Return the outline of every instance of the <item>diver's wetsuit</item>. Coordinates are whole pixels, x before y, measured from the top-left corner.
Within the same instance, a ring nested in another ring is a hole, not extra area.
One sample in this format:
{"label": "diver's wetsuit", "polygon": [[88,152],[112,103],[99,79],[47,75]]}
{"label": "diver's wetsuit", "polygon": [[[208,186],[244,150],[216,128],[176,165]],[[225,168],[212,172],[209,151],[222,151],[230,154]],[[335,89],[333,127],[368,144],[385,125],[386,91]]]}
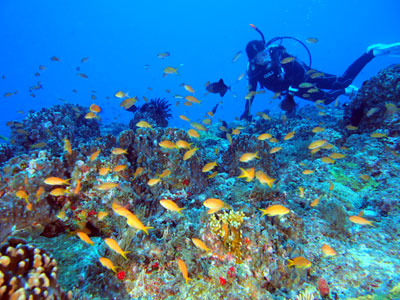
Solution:
{"label": "diver's wetsuit", "polygon": [[[291,94],[310,101],[324,100],[325,105],[331,103],[340,95],[345,94],[345,88],[349,86],[366,64],[374,58],[372,50],[364,54],[348,67],[342,76],[338,76],[317,71],[309,72],[310,68],[302,62],[296,59],[286,64],[281,63],[283,59],[292,57],[283,46],[273,46],[268,48],[271,60],[265,65],[259,65],[252,61],[249,62],[249,67],[247,72],[249,80],[249,91],[256,91],[258,82],[262,88],[265,88],[274,92],[279,92],[283,94],[287,94],[290,87],[299,90],[295,91],[291,90]],[[246,103],[245,111],[241,118],[247,118],[249,115],[249,109],[255,96],[252,96],[249,103]],[[299,88],[299,85],[306,82],[313,84],[312,87]],[[320,77],[312,78],[312,74],[323,73]],[[320,89],[327,89],[325,91]]]}

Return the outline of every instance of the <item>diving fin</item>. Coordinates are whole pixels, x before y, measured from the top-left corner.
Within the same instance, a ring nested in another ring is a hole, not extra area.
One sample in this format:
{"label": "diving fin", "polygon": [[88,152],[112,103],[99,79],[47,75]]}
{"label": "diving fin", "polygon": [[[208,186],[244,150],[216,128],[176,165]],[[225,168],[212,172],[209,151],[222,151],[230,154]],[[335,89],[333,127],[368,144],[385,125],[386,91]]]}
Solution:
{"label": "diving fin", "polygon": [[368,52],[372,50],[374,56],[383,56],[400,57],[400,42],[396,42],[398,43],[388,44],[376,44],[372,45],[367,48],[367,52]]}

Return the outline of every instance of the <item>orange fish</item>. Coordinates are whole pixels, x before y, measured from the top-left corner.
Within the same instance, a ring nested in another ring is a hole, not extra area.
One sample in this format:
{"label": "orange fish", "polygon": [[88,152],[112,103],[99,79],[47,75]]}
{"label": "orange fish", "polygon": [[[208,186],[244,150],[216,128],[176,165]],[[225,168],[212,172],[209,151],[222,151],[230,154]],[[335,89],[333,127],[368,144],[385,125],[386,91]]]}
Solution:
{"label": "orange fish", "polygon": [[49,177],[44,180],[44,184],[45,183],[49,185],[68,185],[71,183],[67,182],[71,180],[72,179],[64,179],[56,177]]}
{"label": "orange fish", "polygon": [[292,259],[293,260],[288,259],[289,265],[288,263],[289,268],[290,266],[294,266],[297,268],[307,269],[307,268],[311,267],[312,263],[304,257],[300,256],[301,257],[296,257]]}
{"label": "orange fish", "polygon": [[78,233],[77,231],[77,236],[83,241],[86,243],[91,244],[89,245],[94,245],[94,243],[90,238],[85,232],[79,231]]}
{"label": "orange fish", "polygon": [[255,169],[254,167],[246,169],[240,168],[241,172],[241,174],[237,177],[240,178],[245,178],[247,182],[249,182],[253,180],[255,175]]}
{"label": "orange fish", "polygon": [[197,238],[192,238],[193,243],[195,244],[197,248],[201,249],[207,252],[207,253],[211,251],[205,244],[203,241]]}
{"label": "orange fish", "polygon": [[323,244],[321,248],[322,252],[327,256],[335,256],[337,253],[333,248],[326,244]]}
{"label": "orange fish", "polygon": [[113,264],[110,259],[104,257],[100,257],[99,260],[101,264],[107,268],[113,270],[111,271],[116,272],[116,268]]}
{"label": "orange fish", "polygon": [[188,277],[188,273],[186,265],[182,260],[178,258],[177,261],[179,268],[185,280],[186,284],[188,284],[189,280],[193,280],[192,279]]}
{"label": "orange fish", "polygon": [[127,149],[117,148],[113,148],[111,152],[115,155],[128,154]]}
{"label": "orange fish", "polygon": [[117,253],[121,255],[126,259],[127,259],[126,255],[124,255],[131,252],[129,251],[123,251],[115,240],[111,238],[107,238],[104,240],[108,247]]}
{"label": "orange fish", "polygon": [[351,222],[361,225],[367,225],[374,226],[374,224],[372,224],[372,221],[370,221],[358,215],[356,216],[350,216],[349,219]]}
{"label": "orange fish", "polygon": [[281,216],[289,213],[290,211],[289,209],[281,205],[271,205],[264,209],[258,209],[263,212],[262,217],[265,215],[272,216]]}
{"label": "orange fish", "polygon": [[260,170],[256,172],[256,177],[262,185],[267,184],[271,189],[274,183],[276,179],[270,177],[262,171]]}
{"label": "orange fish", "polygon": [[70,141],[68,139],[64,139],[64,151],[65,151],[69,154],[71,155],[72,154],[72,150]]}
{"label": "orange fish", "polygon": [[148,229],[152,229],[155,227],[148,227],[144,226],[142,222],[133,214],[131,213],[127,218],[127,223],[129,226],[134,228],[140,230],[144,231],[147,235],[149,234],[148,231]]}
{"label": "orange fish", "polygon": [[222,200],[215,198],[209,198],[204,201],[203,204],[205,207],[209,208],[208,212],[206,213],[211,214],[212,214],[224,208],[230,208],[230,206],[226,205]]}
{"label": "orange fish", "polygon": [[161,201],[160,199],[160,204],[165,208],[168,210],[172,211],[176,211],[177,212],[181,215],[183,214],[180,212],[186,208],[180,208],[176,203],[171,200],[167,199],[162,199]]}

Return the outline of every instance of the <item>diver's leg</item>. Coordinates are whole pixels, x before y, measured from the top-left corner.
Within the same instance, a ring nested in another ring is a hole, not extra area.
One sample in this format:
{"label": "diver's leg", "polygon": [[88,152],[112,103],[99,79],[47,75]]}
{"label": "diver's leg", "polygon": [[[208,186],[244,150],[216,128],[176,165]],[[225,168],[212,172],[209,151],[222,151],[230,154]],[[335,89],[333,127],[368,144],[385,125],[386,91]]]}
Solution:
{"label": "diver's leg", "polygon": [[[314,83],[318,88],[325,89],[338,90],[343,89],[350,85],[355,78],[368,63],[374,58],[373,51],[368,51],[370,52],[365,53],[349,66],[342,76],[337,76],[330,74],[324,74],[323,76],[314,78],[309,78],[306,82]],[[309,76],[312,76],[312,72]]]}

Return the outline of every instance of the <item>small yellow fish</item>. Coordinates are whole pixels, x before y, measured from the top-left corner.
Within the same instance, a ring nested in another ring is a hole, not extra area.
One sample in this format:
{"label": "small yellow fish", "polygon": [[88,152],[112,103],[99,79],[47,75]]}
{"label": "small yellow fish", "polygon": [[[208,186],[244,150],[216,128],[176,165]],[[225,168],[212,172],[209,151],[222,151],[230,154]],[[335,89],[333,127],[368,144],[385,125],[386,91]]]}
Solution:
{"label": "small yellow fish", "polygon": [[190,147],[192,144],[193,143],[189,143],[186,141],[182,140],[178,140],[176,143],[176,147],[179,149],[190,149]]}
{"label": "small yellow fish", "polygon": [[182,86],[186,89],[185,90],[191,93],[195,93],[194,89],[189,85],[185,84]]}
{"label": "small yellow fish", "polygon": [[161,182],[161,178],[159,177],[157,178],[153,178],[148,181],[147,184],[151,187]]}
{"label": "small yellow fish", "polygon": [[288,57],[284,58],[282,61],[281,59],[281,64],[286,64],[292,62],[297,58],[294,57]]}
{"label": "small yellow fish", "polygon": [[375,138],[379,138],[386,137],[386,134],[375,132],[376,133],[372,133],[370,136],[370,137]]}
{"label": "small yellow fish", "polygon": [[302,174],[307,175],[313,174],[314,172],[314,170],[311,170],[307,169],[303,171]]}
{"label": "small yellow fish", "polygon": [[289,265],[288,263],[288,267],[293,266],[294,266],[297,268],[307,269],[307,268],[311,267],[312,263],[304,257],[300,256],[301,257],[296,257],[292,259],[293,260],[288,259]]}
{"label": "small yellow fish", "polygon": [[183,155],[183,160],[185,161],[191,158],[199,148],[198,149],[196,145],[195,147],[185,152],[184,157]]}
{"label": "small yellow fish", "polygon": [[179,116],[182,120],[190,122],[190,119],[188,118],[184,115],[179,115]]}
{"label": "small yellow fish", "polygon": [[341,159],[346,157],[346,155],[339,153],[331,153],[329,157],[333,159]]}
{"label": "small yellow fish", "polygon": [[101,110],[100,106],[97,105],[93,103],[93,104],[90,105],[89,110],[92,112],[96,113],[100,113],[101,111]]}
{"label": "small yellow fish", "polygon": [[200,135],[197,131],[193,129],[189,129],[187,132],[190,137],[195,138],[199,138],[200,136]]}
{"label": "small yellow fish", "polygon": [[203,250],[207,252],[207,253],[211,251],[205,244],[203,241],[197,238],[192,238],[192,240],[196,247]]}
{"label": "small yellow fish", "polygon": [[269,142],[274,143],[279,143],[279,142],[275,137],[274,139],[273,137],[269,139]]}
{"label": "small yellow fish", "polygon": [[111,270],[116,273],[116,268],[113,264],[110,259],[104,257],[100,257],[99,260],[102,265],[107,268]]}
{"label": "small yellow fish", "polygon": [[106,182],[101,184],[97,186],[96,187],[96,188],[102,191],[107,191],[119,186],[121,185],[113,182]]}
{"label": "small yellow fish", "polygon": [[136,124],[137,127],[144,128],[148,128],[152,129],[152,125],[151,125],[147,122],[143,120],[141,121],[140,121],[137,123]]}
{"label": "small yellow fish", "polygon": [[71,183],[67,182],[71,180],[72,179],[64,179],[56,177],[49,177],[44,180],[44,184],[45,183],[49,185],[68,185]]}
{"label": "small yellow fish", "polygon": [[94,245],[94,243],[86,233],[82,231],[78,231],[77,234],[78,237],[83,241],[88,244],[93,245]]}
{"label": "small yellow fish", "polygon": [[321,132],[325,130],[326,129],[318,126],[316,128],[315,126],[312,130],[313,133],[316,133]]}
{"label": "small yellow fish", "polygon": [[198,130],[207,132],[208,130],[205,126],[197,122],[191,122],[190,125],[196,129]]}
{"label": "small yellow fish", "polygon": [[89,161],[94,161],[98,156],[100,154],[101,150],[100,149],[91,154],[89,158],[91,160]]}
{"label": "small yellow fish", "polygon": [[118,165],[113,168],[113,172],[120,172],[126,169],[127,167],[127,165],[125,164],[121,165]]}
{"label": "small yellow fish", "polygon": [[99,173],[102,177],[103,176],[107,175],[110,170],[110,168],[108,167],[102,167],[101,169],[100,167]]}
{"label": "small yellow fish", "polygon": [[259,140],[263,140],[261,141],[272,138],[272,135],[268,133],[265,133],[260,135],[256,138]]}
{"label": "small yellow fish", "polygon": [[208,212],[206,213],[211,214],[215,213],[224,208],[230,208],[229,206],[224,203],[225,202],[221,200],[216,198],[209,198],[204,201],[203,204],[205,207],[209,208]]}
{"label": "small yellow fish", "polygon": [[64,151],[65,151],[69,154],[71,155],[72,154],[72,150],[70,141],[68,139],[64,139]]}
{"label": "small yellow fish", "polygon": [[112,204],[112,208],[115,214],[122,216],[126,218],[130,217],[131,216],[135,216],[130,211],[121,205],[116,202],[113,202]]}
{"label": "small yellow fish", "polygon": [[138,99],[134,97],[132,98],[128,98],[124,100],[120,103],[120,107],[122,107],[127,110],[133,106],[137,101]]}
{"label": "small yellow fish", "polygon": [[269,206],[265,209],[258,209],[263,212],[262,217],[265,215],[272,216],[281,216],[289,213],[290,211],[289,209],[281,205],[277,204],[275,205],[271,205]]}
{"label": "small yellow fish", "polygon": [[345,127],[349,130],[358,130],[358,127],[352,125],[348,125]]}
{"label": "small yellow fish", "polygon": [[241,174],[237,177],[240,178],[245,178],[247,182],[249,182],[253,180],[255,175],[255,169],[254,167],[246,169],[240,168],[241,172]]}
{"label": "small yellow fish", "polygon": [[172,211],[176,211],[177,212],[181,215],[183,214],[180,212],[186,208],[180,208],[176,203],[171,200],[167,199],[162,199],[161,201],[160,199],[160,204],[165,208],[168,210]]}
{"label": "small yellow fish", "polygon": [[113,148],[111,152],[115,155],[128,154],[127,149],[117,148]]}
{"label": "small yellow fish", "polygon": [[306,41],[311,44],[314,44],[318,42],[318,38],[314,38],[310,37],[311,38],[307,38]]}
{"label": "small yellow fish", "polygon": [[29,195],[28,194],[25,190],[21,190],[16,192],[16,196],[20,199],[24,199],[27,203],[29,203],[28,200]]}
{"label": "small yellow fish", "polygon": [[203,166],[202,170],[203,174],[205,172],[211,171],[216,165],[217,167],[217,161],[215,161],[213,162],[208,163],[204,166]]}
{"label": "small yellow fish", "polygon": [[334,164],[335,162],[336,161],[329,157],[324,156],[326,157],[322,157],[321,160],[321,161],[327,164]]}
{"label": "small yellow fish", "polygon": [[50,193],[50,195],[57,196],[64,196],[67,192],[67,190],[63,188],[55,188],[57,189],[53,189]]}
{"label": "small yellow fish", "polygon": [[242,51],[238,51],[234,56],[232,60],[232,62],[235,62],[241,57]]}
{"label": "small yellow fish", "polygon": [[372,223],[372,221],[370,221],[358,215],[354,216],[350,216],[349,219],[351,222],[361,225],[366,225],[375,226]]}
{"label": "small yellow fish", "polygon": [[186,284],[188,284],[189,280],[193,280],[192,279],[188,277],[188,273],[186,265],[182,260],[178,258],[177,261],[179,268],[185,280]]}
{"label": "small yellow fish", "polygon": [[43,187],[39,187],[39,188],[36,193],[36,201],[39,201],[41,197],[41,196],[44,192],[45,191]]}
{"label": "small yellow fish", "polygon": [[218,171],[214,171],[212,174],[207,176],[208,179],[214,178],[217,174],[218,176]]}
{"label": "small yellow fish", "polygon": [[260,159],[259,155],[258,157],[258,152],[253,152],[255,153],[247,153],[243,154],[240,158],[240,162],[247,162],[251,161],[255,159]]}
{"label": "small yellow fish", "polygon": [[169,149],[177,149],[177,148],[176,144],[171,141],[167,140],[164,140],[159,143],[159,144],[162,148]]}
{"label": "small yellow fish", "polygon": [[115,240],[111,238],[105,238],[105,242],[110,249],[121,255],[126,259],[127,259],[126,255],[125,254],[132,252],[130,251],[123,251]]}
{"label": "small yellow fish", "polygon": [[260,170],[256,172],[256,177],[262,185],[267,184],[271,189],[274,183],[276,179],[270,177],[262,171]]}
{"label": "small yellow fish", "polygon": [[178,74],[178,68],[170,67],[171,66],[164,68],[163,72],[165,73],[163,74]]}
{"label": "small yellow fish", "polygon": [[284,139],[285,141],[293,138],[296,131],[291,131],[293,132],[289,132],[289,133],[285,135]]}
{"label": "small yellow fish", "polygon": [[148,229],[152,229],[155,227],[148,227],[144,226],[140,220],[133,214],[130,214],[127,218],[127,223],[129,226],[134,228],[140,230],[144,231],[147,235],[149,234],[148,231]]}
{"label": "small yellow fish", "polygon": [[304,82],[298,85],[300,86],[298,87],[303,88],[309,88],[313,87],[313,84],[308,82]]}
{"label": "small yellow fish", "polygon": [[141,175],[144,170],[144,168],[140,167],[138,167],[135,172],[134,175],[134,179],[135,179],[139,176]]}
{"label": "small yellow fish", "polygon": [[171,175],[172,172],[168,169],[164,170],[161,174],[157,175],[161,178],[159,179],[165,178]]}
{"label": "small yellow fish", "polygon": [[100,220],[98,221],[102,221],[108,214],[108,213],[104,211],[100,211],[97,216],[97,218]]}
{"label": "small yellow fish", "polygon": [[162,52],[157,54],[157,58],[162,59],[163,59],[170,56],[170,53],[168,52]]}
{"label": "small yellow fish", "polygon": [[321,200],[322,195],[312,201],[310,204],[311,207],[315,207],[319,204],[320,198]]}
{"label": "small yellow fish", "polygon": [[85,116],[84,118],[87,119],[93,119],[95,118],[100,119],[100,118],[96,113],[92,112],[88,112]]}
{"label": "small yellow fish", "polygon": [[333,248],[326,244],[323,244],[321,248],[322,252],[327,256],[333,256],[337,255],[337,253]]}
{"label": "small yellow fish", "polygon": [[271,154],[275,153],[281,150],[283,148],[281,147],[274,147],[270,149],[269,152]]}
{"label": "small yellow fish", "polygon": [[304,188],[302,187],[297,188],[299,189],[299,196],[300,198],[304,198],[305,194],[304,196]]}
{"label": "small yellow fish", "polygon": [[327,140],[321,139],[322,140],[317,140],[311,143],[308,147],[308,149],[312,150],[318,148],[319,148],[326,144],[327,142]]}

